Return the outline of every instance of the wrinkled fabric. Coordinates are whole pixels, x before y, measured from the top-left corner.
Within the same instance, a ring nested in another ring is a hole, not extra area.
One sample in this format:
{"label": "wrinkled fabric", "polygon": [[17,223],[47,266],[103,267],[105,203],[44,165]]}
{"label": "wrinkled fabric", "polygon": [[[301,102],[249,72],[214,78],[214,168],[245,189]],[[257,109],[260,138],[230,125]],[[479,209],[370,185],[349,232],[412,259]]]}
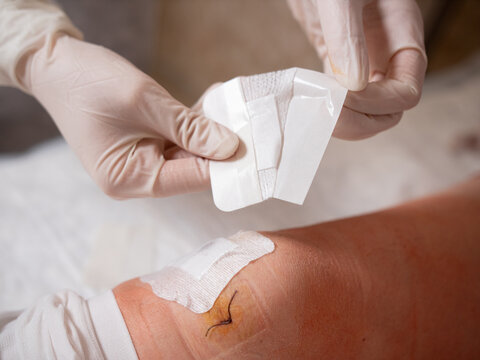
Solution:
{"label": "wrinkled fabric", "polygon": [[22,60],[27,54],[44,46],[48,48],[52,47],[56,37],[60,34],[67,34],[73,37],[82,38],[82,34],[71,22],[61,9],[50,1],[46,0],[0,0],[0,85],[13,86],[20,88],[28,93],[28,89],[22,84],[22,77],[24,74],[24,68],[22,68]]}
{"label": "wrinkled fabric", "polygon": [[137,359],[135,350],[122,316],[111,291],[105,294],[87,301],[73,292],[65,291],[56,294],[44,297],[33,306],[22,312],[16,312],[0,313],[0,358],[5,360],[44,359]]}

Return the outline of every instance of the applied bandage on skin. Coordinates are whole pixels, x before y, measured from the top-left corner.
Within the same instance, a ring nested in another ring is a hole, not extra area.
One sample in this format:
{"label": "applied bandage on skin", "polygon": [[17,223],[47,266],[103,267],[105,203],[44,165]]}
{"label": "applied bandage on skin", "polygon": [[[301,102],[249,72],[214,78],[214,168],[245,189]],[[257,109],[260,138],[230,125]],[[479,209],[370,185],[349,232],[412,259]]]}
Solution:
{"label": "applied bandage on skin", "polygon": [[232,278],[243,268],[253,261],[274,251],[275,246],[271,240],[253,231],[238,233],[228,238],[218,238],[202,246],[198,251],[179,260],[156,273],[141,277],[140,280],[149,284],[156,295],[164,299],[177,302],[196,313],[203,313],[210,310],[221,292]]}
{"label": "applied bandage on skin", "polygon": [[208,93],[203,103],[203,109],[206,116],[234,131],[241,140],[239,148],[233,157],[224,161],[210,161],[210,172],[213,196],[216,206],[223,211],[232,211],[261,202],[270,198],[275,198],[298,204],[303,203],[330,138],[343,105],[347,90],[339,85],[333,77],[313,71],[299,68],[292,68],[285,70],[246,77],[238,77],[227,82]]}

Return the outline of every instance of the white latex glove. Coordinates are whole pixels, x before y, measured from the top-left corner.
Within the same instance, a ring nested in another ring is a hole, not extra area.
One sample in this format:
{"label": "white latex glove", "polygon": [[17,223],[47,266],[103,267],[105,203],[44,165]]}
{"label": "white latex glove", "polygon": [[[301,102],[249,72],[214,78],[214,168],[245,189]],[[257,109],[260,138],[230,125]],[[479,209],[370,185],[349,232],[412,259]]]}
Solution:
{"label": "white latex glove", "polygon": [[142,197],[149,196],[155,197],[202,190],[209,187],[208,159],[223,160],[233,155],[238,145],[238,138],[229,130],[186,107],[171,97],[169,93],[151,78],[143,73],[122,57],[105,48],[87,43],[68,36],[61,36],[49,46],[45,46],[33,53],[26,63],[23,85],[47,109],[65,138],[81,160],[85,168],[104,192],[115,198]]}
{"label": "white latex glove", "polygon": [[345,139],[359,139],[368,137],[393,126],[398,123],[404,111],[416,105],[420,98],[427,62],[424,46],[422,17],[415,0],[287,0],[295,17],[299,21],[323,62],[325,71],[334,74],[339,83],[351,90],[348,94],[341,114],[334,132],[334,136]]}

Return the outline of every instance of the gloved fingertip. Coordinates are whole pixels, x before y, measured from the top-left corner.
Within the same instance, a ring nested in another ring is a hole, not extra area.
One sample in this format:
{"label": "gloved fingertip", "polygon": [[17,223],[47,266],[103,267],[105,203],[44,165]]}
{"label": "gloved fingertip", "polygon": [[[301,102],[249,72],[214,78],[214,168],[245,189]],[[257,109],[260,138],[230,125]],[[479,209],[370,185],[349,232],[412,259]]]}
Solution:
{"label": "gloved fingertip", "polygon": [[222,160],[227,159],[234,155],[239,145],[239,139],[237,135],[230,131],[228,131],[222,138],[218,144],[216,150],[211,154],[210,158],[216,160]]}
{"label": "gloved fingertip", "polygon": [[360,91],[364,89],[367,85],[368,84],[368,80],[366,77],[359,74],[334,73],[337,81],[340,85],[346,88],[351,91]]}
{"label": "gloved fingertip", "polygon": [[351,91],[359,91],[364,89],[368,85],[369,67],[368,55],[362,45],[358,41],[350,47],[330,50],[329,57],[329,63],[332,74],[334,75],[339,84]]}
{"label": "gloved fingertip", "polygon": [[184,112],[185,115],[175,121],[175,126],[171,131],[172,137],[169,139],[188,152],[207,159],[222,160],[231,157],[235,152],[238,146],[239,142],[238,136],[228,128],[202,115],[188,110]]}

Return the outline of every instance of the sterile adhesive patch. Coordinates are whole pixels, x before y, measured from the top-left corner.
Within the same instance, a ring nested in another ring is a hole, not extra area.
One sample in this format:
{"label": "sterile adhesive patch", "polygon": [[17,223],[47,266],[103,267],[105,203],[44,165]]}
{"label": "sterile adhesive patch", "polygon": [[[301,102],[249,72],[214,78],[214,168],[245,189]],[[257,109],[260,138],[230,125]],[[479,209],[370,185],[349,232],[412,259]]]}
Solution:
{"label": "sterile adhesive patch", "polygon": [[207,243],[194,253],[180,259],[174,263],[168,265],[156,273],[141,277],[140,280],[149,284],[156,295],[167,300],[174,301],[186,307],[196,313],[204,313],[211,309],[221,292],[232,278],[243,268],[251,262],[273,251],[275,247],[272,241],[256,232],[247,231],[238,233],[228,238],[218,238]]}
{"label": "sterile adhesive patch", "polygon": [[239,148],[233,158],[223,161],[210,161],[210,170],[212,189],[215,205],[223,211],[232,211],[273,198],[284,200],[297,204],[303,204],[340,113],[348,90],[340,86],[332,76],[298,67],[275,72],[245,77],[234,78],[209,92],[203,101],[203,109],[206,116],[234,131],[240,139]]}

